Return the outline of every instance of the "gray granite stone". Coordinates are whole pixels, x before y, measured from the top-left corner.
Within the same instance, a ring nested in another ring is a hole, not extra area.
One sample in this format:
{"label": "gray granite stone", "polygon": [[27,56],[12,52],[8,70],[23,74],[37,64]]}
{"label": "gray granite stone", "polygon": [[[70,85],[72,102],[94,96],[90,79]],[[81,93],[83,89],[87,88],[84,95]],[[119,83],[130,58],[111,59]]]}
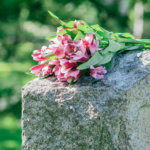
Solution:
{"label": "gray granite stone", "polygon": [[51,78],[40,80],[41,79],[36,79],[30,82],[23,87],[22,92],[23,101],[22,104],[22,144],[23,150],[150,150],[150,50],[141,52],[141,51],[130,52],[117,56],[114,61],[114,65],[105,77],[104,79],[94,84],[89,83],[89,78],[82,78],[77,84],[70,86],[65,83],[61,83],[55,82],[55,78]]}

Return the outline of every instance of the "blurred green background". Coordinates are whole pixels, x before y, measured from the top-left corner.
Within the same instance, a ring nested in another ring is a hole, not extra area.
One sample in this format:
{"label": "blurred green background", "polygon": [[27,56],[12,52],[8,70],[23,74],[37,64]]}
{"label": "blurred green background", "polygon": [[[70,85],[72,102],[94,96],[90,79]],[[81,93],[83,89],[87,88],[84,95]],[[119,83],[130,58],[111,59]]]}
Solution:
{"label": "blurred green background", "polygon": [[53,12],[63,20],[68,21],[77,19],[81,19],[85,20],[88,24],[95,24],[97,23],[108,30],[115,32],[129,32],[134,34],[138,38],[150,38],[150,0],[81,0],[21,0],[0,0],[0,150],[20,150],[21,148],[21,87],[29,81],[36,77],[25,74],[32,66],[36,64],[32,59],[31,56],[33,50],[41,48],[42,45],[46,45],[49,43],[45,39],[48,35],[53,35],[58,25],[49,15],[46,11],[50,10]]}

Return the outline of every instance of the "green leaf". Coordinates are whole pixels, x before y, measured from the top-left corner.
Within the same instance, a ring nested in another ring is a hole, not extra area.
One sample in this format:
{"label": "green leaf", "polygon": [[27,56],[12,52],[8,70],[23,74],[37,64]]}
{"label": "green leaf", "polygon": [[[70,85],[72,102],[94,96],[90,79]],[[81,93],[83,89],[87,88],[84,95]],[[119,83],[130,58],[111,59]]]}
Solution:
{"label": "green leaf", "polygon": [[119,37],[118,42],[122,43],[133,44],[147,44],[148,41],[143,40],[131,39],[126,39],[120,38]]}
{"label": "green leaf", "polygon": [[86,36],[80,31],[79,31],[75,37],[74,40],[78,40]]}
{"label": "green leaf", "polygon": [[62,24],[62,28],[69,27],[74,27],[74,21],[70,21],[68,22],[63,25]]}
{"label": "green leaf", "polygon": [[70,85],[74,85],[76,82],[75,83],[73,78],[72,81],[68,84]]}
{"label": "green leaf", "polygon": [[56,60],[57,59],[55,54],[48,54],[44,57],[49,57],[49,59],[42,62],[44,63],[49,62],[51,60]]}
{"label": "green leaf", "polygon": [[138,46],[132,46],[131,48],[131,46],[125,49],[126,51],[139,50],[140,50],[145,46],[141,45],[136,45]]}
{"label": "green leaf", "polygon": [[101,53],[103,54],[101,55],[107,54],[109,52],[115,53],[121,49],[124,45],[122,42],[121,44],[111,40],[109,40],[109,46],[104,49]]}
{"label": "green leaf", "polygon": [[116,53],[109,52],[104,55],[103,54],[100,60],[99,58],[99,61],[97,65],[104,65],[110,62],[115,55]]}
{"label": "green leaf", "polygon": [[75,38],[76,34],[72,32],[74,31],[71,29],[66,29],[59,32],[60,36],[61,35],[67,34],[71,36],[73,40]]}
{"label": "green leaf", "polygon": [[47,40],[51,40],[57,37],[56,36],[55,34],[54,36],[50,36],[45,39]]}
{"label": "green leaf", "polygon": [[33,75],[30,70],[29,70],[24,73],[28,75]]}
{"label": "green leaf", "polygon": [[138,38],[138,41],[140,41],[144,43],[145,44],[150,44],[150,39],[141,39],[139,40]]}
{"label": "green leaf", "polygon": [[54,54],[50,56],[49,60],[56,60],[56,55]]}
{"label": "green leaf", "polygon": [[99,63],[99,60],[103,58],[102,57],[98,51],[88,60],[88,61],[78,66],[77,69],[82,70],[89,68],[91,67],[89,66],[93,66]]}
{"label": "green leaf", "polygon": [[48,12],[52,18],[53,18],[58,22],[63,25],[64,24],[66,23],[60,19],[54,14],[50,11],[48,11]]}
{"label": "green leaf", "polygon": [[111,61],[107,63],[104,65],[102,66],[105,66],[106,70],[110,69],[112,66],[112,62],[113,62],[111,58]]}
{"label": "green leaf", "polygon": [[87,34],[95,34],[94,30],[88,26],[87,25],[83,25],[79,24],[77,28],[83,32]]}
{"label": "green leaf", "polygon": [[[67,29],[65,29],[61,31],[58,33],[61,35],[67,34]],[[70,28],[69,30],[71,31]]]}
{"label": "green leaf", "polygon": [[89,82],[92,84],[96,83],[96,82],[99,80],[92,77],[91,81]]}
{"label": "green leaf", "polygon": [[111,34],[113,33],[109,32],[97,24],[96,25],[92,25],[91,27],[98,35],[102,37],[103,40],[109,40],[111,38]]}
{"label": "green leaf", "polygon": [[143,50],[144,46],[145,45],[137,45],[135,46],[126,46],[122,48],[119,52],[120,53],[126,51],[130,51],[139,50]]}
{"label": "green leaf", "polygon": [[77,20],[82,22],[84,26],[88,26],[89,28],[89,25],[83,20]]}
{"label": "green leaf", "polygon": [[95,34],[95,39],[100,41],[104,38],[103,37],[96,33]]}
{"label": "green leaf", "polygon": [[90,26],[97,31],[99,31],[104,32],[101,27],[97,24]]}
{"label": "green leaf", "polygon": [[119,37],[129,39],[135,39],[135,38],[132,34],[128,33],[118,33]]}

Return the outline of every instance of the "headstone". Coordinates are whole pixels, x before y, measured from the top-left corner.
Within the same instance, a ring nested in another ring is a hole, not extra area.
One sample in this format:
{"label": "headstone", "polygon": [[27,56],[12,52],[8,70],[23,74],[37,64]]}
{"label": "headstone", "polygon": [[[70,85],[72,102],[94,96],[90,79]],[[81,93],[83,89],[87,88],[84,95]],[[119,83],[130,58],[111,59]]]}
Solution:
{"label": "headstone", "polygon": [[120,55],[115,58],[113,67],[102,80],[94,84],[91,84],[88,77],[83,78],[74,85],[71,86],[66,83],[56,82],[55,78],[51,77],[46,79],[36,79],[28,83],[23,87],[22,92],[22,144],[23,150],[150,150],[150,50],[138,51],[130,52]]}

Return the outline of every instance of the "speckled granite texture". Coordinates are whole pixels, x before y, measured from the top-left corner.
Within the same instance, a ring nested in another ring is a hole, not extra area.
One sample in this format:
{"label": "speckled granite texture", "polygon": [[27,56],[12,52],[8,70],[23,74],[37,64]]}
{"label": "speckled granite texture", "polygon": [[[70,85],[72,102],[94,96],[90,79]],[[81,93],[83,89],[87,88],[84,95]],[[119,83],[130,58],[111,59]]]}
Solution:
{"label": "speckled granite texture", "polygon": [[23,87],[22,92],[22,139],[23,143],[22,144],[23,150],[150,150],[150,51],[148,50],[143,52],[138,51],[125,53],[116,57],[113,68],[108,73],[103,80],[100,81],[95,84],[90,84],[88,78],[81,79],[77,84],[70,86],[65,83],[56,83],[54,78],[43,79],[43,80],[36,79],[30,82]]}

